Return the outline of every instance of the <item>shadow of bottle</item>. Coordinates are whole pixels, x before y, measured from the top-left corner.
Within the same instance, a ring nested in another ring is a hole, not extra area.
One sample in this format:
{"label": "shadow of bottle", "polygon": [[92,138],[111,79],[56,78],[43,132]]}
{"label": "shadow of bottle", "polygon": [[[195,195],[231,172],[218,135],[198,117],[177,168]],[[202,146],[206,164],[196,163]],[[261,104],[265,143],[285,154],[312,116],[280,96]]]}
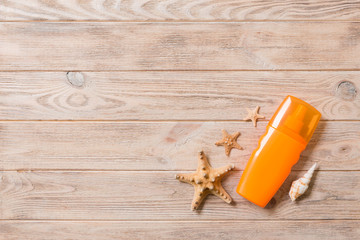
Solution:
{"label": "shadow of bottle", "polygon": [[[317,144],[321,138],[321,135],[325,132],[327,121],[320,121],[316,129],[312,138],[304,151],[300,156],[299,160],[293,167],[294,170],[292,172],[285,181],[284,183],[278,191],[265,207],[265,209],[274,209],[283,202],[287,201],[291,201],[288,193],[290,189],[292,182],[303,176],[310,166],[307,166],[310,159],[313,151],[316,147]],[[300,200],[310,195],[313,185],[316,179],[317,171],[314,172],[314,173],[308,189],[298,200]]]}

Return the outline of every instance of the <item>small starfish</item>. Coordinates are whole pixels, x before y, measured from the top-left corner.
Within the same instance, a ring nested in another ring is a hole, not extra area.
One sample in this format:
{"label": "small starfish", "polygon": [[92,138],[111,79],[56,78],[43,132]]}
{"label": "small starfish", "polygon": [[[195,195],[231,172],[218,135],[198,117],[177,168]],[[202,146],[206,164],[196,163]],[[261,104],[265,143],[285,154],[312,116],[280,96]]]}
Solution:
{"label": "small starfish", "polygon": [[264,119],[265,117],[266,116],[259,115],[258,112],[260,108],[259,106],[255,106],[257,107],[253,110],[251,110],[247,108],[245,109],[248,111],[248,115],[242,120],[251,120],[253,123],[254,127],[258,126],[257,125],[257,119]]}
{"label": "small starfish", "polygon": [[237,143],[237,139],[240,135],[240,132],[236,132],[235,134],[231,135],[225,130],[224,129],[222,130],[223,134],[223,139],[215,143],[215,145],[220,146],[224,146],[225,148],[225,153],[228,157],[230,154],[230,152],[232,148],[235,148],[240,150],[244,149]]}
{"label": "small starfish", "polygon": [[224,189],[221,184],[221,180],[225,174],[234,168],[234,165],[229,165],[219,168],[214,169],[210,165],[206,156],[203,151],[199,152],[198,166],[197,171],[193,173],[176,174],[176,177],[179,181],[191,184],[194,186],[195,190],[194,197],[192,203],[191,209],[196,210],[208,194],[213,194],[224,200],[225,202],[230,203],[232,202],[232,199],[228,193]]}

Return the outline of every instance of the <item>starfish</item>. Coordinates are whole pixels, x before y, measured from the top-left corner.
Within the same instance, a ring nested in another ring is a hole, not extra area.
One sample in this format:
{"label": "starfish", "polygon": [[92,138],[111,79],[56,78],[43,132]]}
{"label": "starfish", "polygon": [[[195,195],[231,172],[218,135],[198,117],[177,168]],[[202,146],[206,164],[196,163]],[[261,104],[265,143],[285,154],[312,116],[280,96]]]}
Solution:
{"label": "starfish", "polygon": [[225,148],[225,153],[228,157],[230,154],[230,152],[232,148],[235,148],[240,150],[244,149],[237,143],[237,139],[240,135],[240,132],[236,132],[235,134],[231,135],[225,130],[223,129],[222,131],[223,135],[223,139],[215,143],[215,145],[220,146],[224,146]]}
{"label": "starfish", "polygon": [[229,165],[215,169],[211,167],[206,156],[203,151],[200,151],[199,154],[197,171],[193,173],[189,173],[177,174],[176,177],[179,181],[191,184],[193,185],[195,190],[193,199],[191,207],[192,210],[196,210],[208,194],[213,194],[224,200],[225,202],[230,203],[232,202],[232,199],[228,193],[224,189],[221,184],[221,180],[228,172],[234,168],[234,165]]}
{"label": "starfish", "polygon": [[253,123],[254,127],[258,126],[257,125],[257,119],[261,119],[265,118],[265,116],[259,115],[258,112],[260,108],[259,106],[255,106],[257,107],[253,110],[251,110],[247,108],[245,109],[248,111],[248,115],[242,120],[251,120]]}

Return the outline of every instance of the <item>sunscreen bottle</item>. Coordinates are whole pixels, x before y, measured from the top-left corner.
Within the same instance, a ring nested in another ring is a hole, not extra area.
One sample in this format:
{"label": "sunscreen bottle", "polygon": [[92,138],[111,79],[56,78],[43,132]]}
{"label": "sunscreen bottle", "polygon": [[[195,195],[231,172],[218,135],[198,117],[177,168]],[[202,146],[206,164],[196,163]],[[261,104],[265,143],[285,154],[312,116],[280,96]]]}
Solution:
{"label": "sunscreen bottle", "polygon": [[261,207],[265,207],[278,190],[290,173],[292,166],[298,161],[300,154],[305,148],[311,137],[320,119],[321,115],[313,106],[299,99],[292,96],[287,96],[281,104],[271,119],[267,126],[265,134],[260,138],[258,146],[253,152],[242,175],[236,191],[239,194],[248,200]]}

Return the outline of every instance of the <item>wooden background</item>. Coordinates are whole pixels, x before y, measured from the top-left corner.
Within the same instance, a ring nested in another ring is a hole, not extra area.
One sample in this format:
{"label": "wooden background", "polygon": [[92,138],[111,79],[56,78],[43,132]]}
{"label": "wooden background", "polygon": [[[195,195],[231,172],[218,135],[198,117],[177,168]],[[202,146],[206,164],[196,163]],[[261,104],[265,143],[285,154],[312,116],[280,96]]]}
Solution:
{"label": "wooden background", "polygon": [[[94,0],[90,1],[70,0],[1,0],[0,6],[0,240],[79,239],[356,239],[360,238],[360,2],[347,0],[337,1],[254,0],[237,1],[227,0]],[[310,143],[285,183],[266,208],[262,209],[238,196],[235,189],[245,165],[276,108],[287,94],[292,94],[309,102],[322,112],[323,117]],[[197,164],[197,152],[203,148],[215,168],[233,162],[236,168],[222,183],[234,199],[234,204],[229,205],[210,195],[199,212],[189,211],[194,189],[190,185],[179,183],[174,177],[177,172],[193,171]],[[319,164],[310,189],[300,201],[292,203],[287,195],[291,182],[302,175],[315,161]],[[243,151],[233,150],[228,159],[223,148],[214,146],[214,142],[220,139],[223,127],[230,132],[241,131],[238,143],[244,147]],[[241,120],[246,114],[245,106],[251,108],[261,105],[260,113],[267,117],[255,127]]]}

